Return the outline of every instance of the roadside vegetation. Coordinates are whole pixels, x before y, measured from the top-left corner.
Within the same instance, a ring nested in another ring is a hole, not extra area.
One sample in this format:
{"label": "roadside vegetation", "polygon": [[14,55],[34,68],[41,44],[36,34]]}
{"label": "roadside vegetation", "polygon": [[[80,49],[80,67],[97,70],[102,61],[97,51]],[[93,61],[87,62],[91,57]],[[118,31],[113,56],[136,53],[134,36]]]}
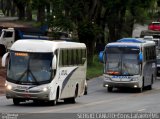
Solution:
{"label": "roadside vegetation", "polygon": [[92,65],[88,65],[87,68],[87,80],[88,80],[95,77],[101,76],[103,73],[103,64],[99,61],[98,56],[99,55],[95,55],[93,59],[93,64]]}

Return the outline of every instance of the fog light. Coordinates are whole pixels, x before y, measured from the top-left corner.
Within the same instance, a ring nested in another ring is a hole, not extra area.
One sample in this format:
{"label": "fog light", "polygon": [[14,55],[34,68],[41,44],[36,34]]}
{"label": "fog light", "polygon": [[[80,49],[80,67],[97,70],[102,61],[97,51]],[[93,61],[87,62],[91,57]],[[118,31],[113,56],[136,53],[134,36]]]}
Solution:
{"label": "fog light", "polygon": [[137,85],[134,85],[134,88],[137,88]]}
{"label": "fog light", "polygon": [[105,87],[108,87],[108,84],[106,84]]}

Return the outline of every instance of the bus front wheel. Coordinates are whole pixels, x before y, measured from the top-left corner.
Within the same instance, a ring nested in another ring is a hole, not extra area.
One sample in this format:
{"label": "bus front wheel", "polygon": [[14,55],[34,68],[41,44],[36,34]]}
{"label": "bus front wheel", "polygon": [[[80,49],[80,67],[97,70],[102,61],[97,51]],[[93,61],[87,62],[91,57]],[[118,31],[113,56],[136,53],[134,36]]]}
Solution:
{"label": "bus front wheel", "polygon": [[137,89],[139,93],[142,93],[143,89],[143,87]]}
{"label": "bus front wheel", "polygon": [[108,86],[108,92],[112,92],[113,88],[114,87]]}
{"label": "bus front wheel", "polygon": [[64,99],[64,102],[67,103],[76,103],[76,100],[75,99],[78,95],[78,86],[76,86],[74,97]]}
{"label": "bus front wheel", "polygon": [[57,88],[57,91],[55,100],[53,100],[53,105],[56,105],[58,101],[59,95],[59,88]]}
{"label": "bus front wheel", "polygon": [[20,100],[16,98],[13,98],[13,101],[14,105],[19,105],[20,104]]}
{"label": "bus front wheel", "polygon": [[152,75],[151,84],[147,86],[148,91],[149,90],[152,90],[153,78],[153,77]]}

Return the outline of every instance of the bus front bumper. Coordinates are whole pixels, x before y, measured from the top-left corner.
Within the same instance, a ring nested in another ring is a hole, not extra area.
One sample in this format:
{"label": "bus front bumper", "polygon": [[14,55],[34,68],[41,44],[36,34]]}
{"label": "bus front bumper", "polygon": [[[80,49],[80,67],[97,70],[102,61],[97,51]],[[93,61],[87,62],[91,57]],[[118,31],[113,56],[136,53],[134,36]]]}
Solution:
{"label": "bus front bumper", "polygon": [[18,98],[26,100],[44,100],[48,101],[49,99],[49,91],[43,91],[35,93],[31,92],[26,92],[28,91],[24,92],[17,92],[13,90],[6,90],[6,97],[7,99],[12,98]]}
{"label": "bus front bumper", "polygon": [[128,82],[122,81],[124,82],[118,81],[104,81],[103,83],[103,87],[114,87],[118,88],[122,87],[135,88],[140,88],[141,87],[138,81],[126,81]]}

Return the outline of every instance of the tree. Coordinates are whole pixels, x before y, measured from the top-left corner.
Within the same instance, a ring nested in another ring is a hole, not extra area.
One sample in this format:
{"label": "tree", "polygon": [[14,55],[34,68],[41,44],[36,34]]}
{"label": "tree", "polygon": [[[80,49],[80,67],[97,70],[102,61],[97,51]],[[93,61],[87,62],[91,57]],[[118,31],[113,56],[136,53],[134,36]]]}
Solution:
{"label": "tree", "polygon": [[15,9],[13,3],[13,1],[11,0],[1,0],[0,3],[0,7],[4,15],[9,16],[14,16],[15,14]]}
{"label": "tree", "polygon": [[50,8],[51,0],[32,0],[32,5],[35,11],[36,9],[37,13],[37,21],[41,23],[42,24],[45,22],[48,16],[49,15],[46,15],[46,13],[45,9],[47,8],[47,14],[51,14],[50,13]]}
{"label": "tree", "polygon": [[108,42],[115,41],[123,37],[131,37],[133,28],[135,22],[139,22],[144,23],[144,22],[149,14],[149,10],[157,0],[151,0],[153,1],[147,0],[144,1],[140,0],[127,0],[129,1],[121,0],[117,0],[111,1],[113,0],[106,0],[108,1],[103,0],[103,7],[105,8],[104,13],[105,13],[104,17],[105,23],[106,23],[108,28],[109,34]]}
{"label": "tree", "polygon": [[27,0],[26,7],[26,16],[28,21],[31,21],[32,19],[32,0]]}
{"label": "tree", "polygon": [[[87,45],[88,53],[88,60],[90,64],[93,62],[94,48],[95,43],[96,41],[96,37],[100,32],[101,31],[97,32],[97,29],[100,29],[98,23],[97,25],[98,18],[97,16],[100,11],[99,6],[99,0],[91,0],[87,1],[83,0],[75,1],[77,0],[53,0],[52,2],[53,6],[54,4],[53,11],[50,22],[52,27],[53,26],[57,28],[57,27],[66,31],[79,32],[77,33],[79,41],[84,43]],[[55,18],[52,17],[55,16]]]}
{"label": "tree", "polygon": [[25,18],[25,10],[27,2],[28,1],[20,0],[13,0],[13,1],[16,6],[18,10],[18,14],[19,20],[24,20]]}
{"label": "tree", "polygon": [[89,62],[92,63],[93,60],[94,48],[95,43],[100,41],[100,42],[105,43],[102,39],[103,38],[104,40],[104,36],[106,27],[108,28],[108,42],[115,41],[123,37],[131,37],[132,32],[134,23],[138,21],[139,23],[139,21],[143,22],[148,14],[147,9],[149,9],[153,4],[155,0],[152,1],[148,0],[143,1],[141,0],[113,0],[87,0],[89,1],[81,0],[77,1],[73,0],[53,0],[52,3],[54,7],[53,6],[53,11],[52,15],[57,17],[53,19],[52,20],[52,25],[59,28],[71,30],[76,30],[78,34],[78,37],[80,42],[84,42],[87,46],[89,52],[88,53]]}
{"label": "tree", "polygon": [[100,6],[99,0],[90,0],[88,1],[80,0],[76,2],[73,2],[72,4],[73,8],[70,10],[72,14],[71,15],[71,19],[72,17],[73,21],[77,28],[78,35],[79,41],[85,43],[87,47],[88,53],[88,63],[91,64],[92,64],[93,60],[93,58],[95,50],[94,50],[95,48],[96,38],[101,31],[97,32],[97,29],[101,30],[98,24],[98,13],[100,13],[99,5]]}

